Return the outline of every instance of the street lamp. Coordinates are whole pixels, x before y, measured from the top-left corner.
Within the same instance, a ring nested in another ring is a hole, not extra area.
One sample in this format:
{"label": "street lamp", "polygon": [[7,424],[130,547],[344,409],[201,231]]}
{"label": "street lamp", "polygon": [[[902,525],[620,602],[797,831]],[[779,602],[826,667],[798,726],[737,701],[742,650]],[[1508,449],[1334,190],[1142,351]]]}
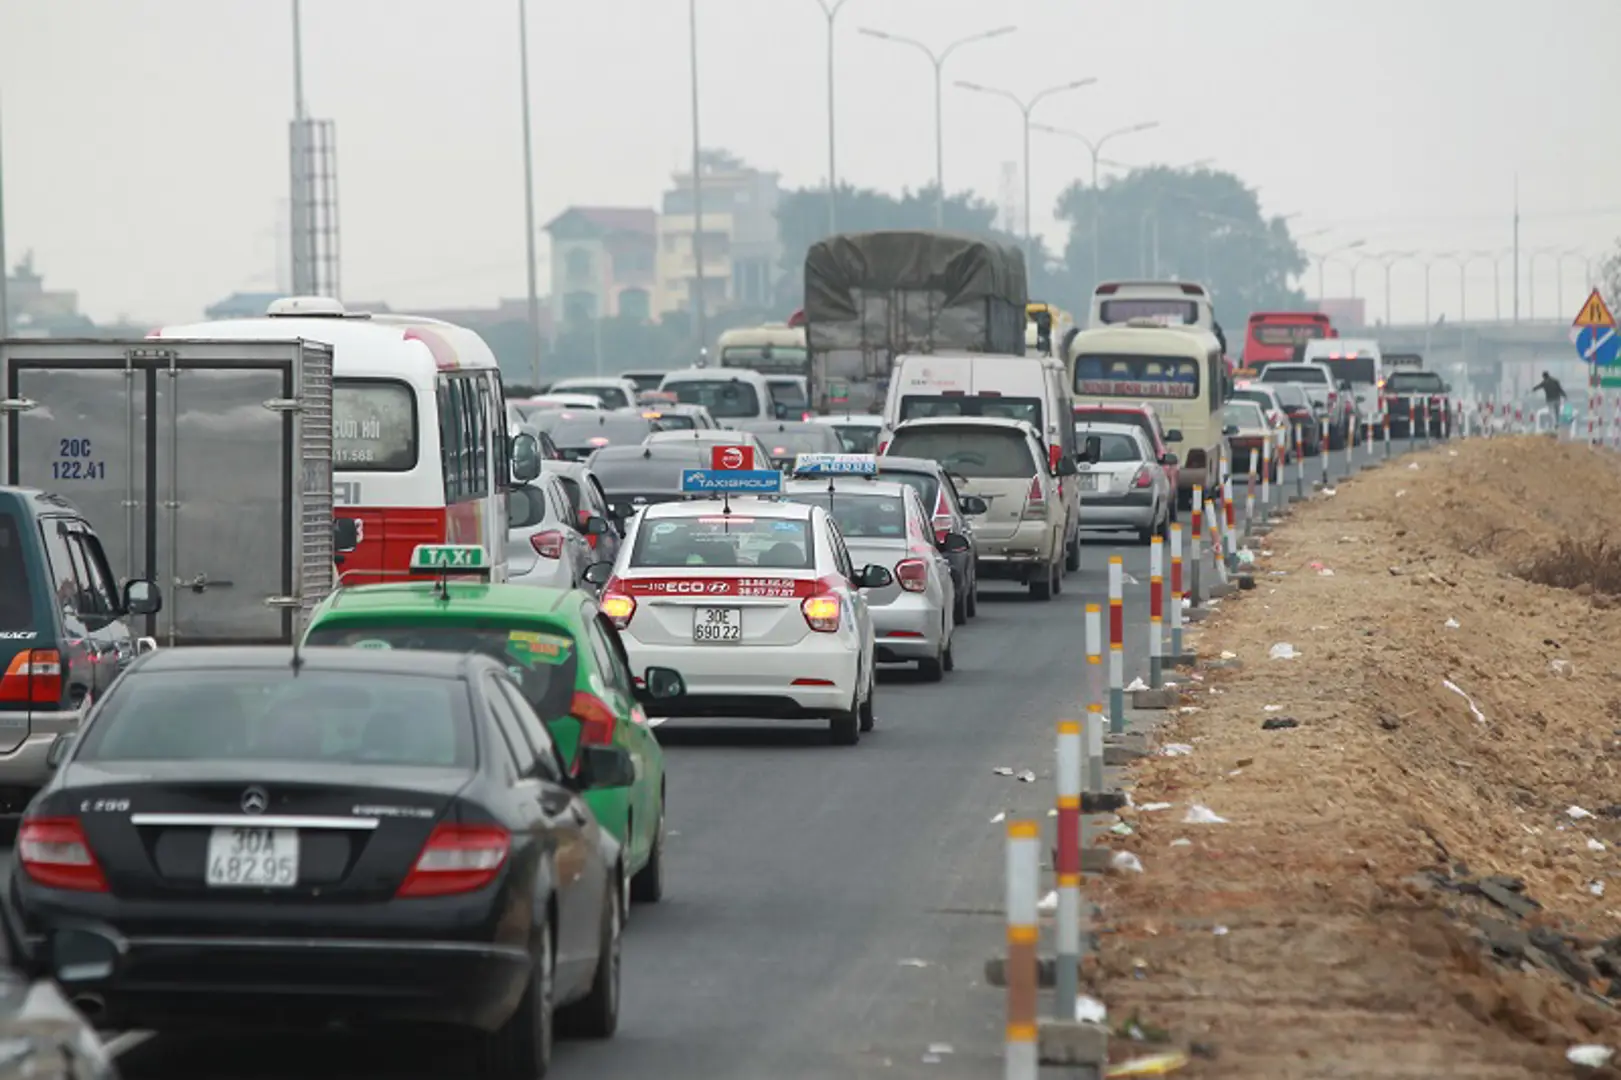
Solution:
{"label": "street lamp", "polygon": [[1422,261],[1425,273],[1424,321],[1427,327],[1432,324],[1431,289],[1431,272],[1434,264],[1451,262],[1459,266],[1460,276],[1460,311],[1459,322],[1463,321],[1462,309],[1466,292],[1463,270],[1463,264],[1459,259],[1459,253],[1450,251],[1433,253]]}
{"label": "street lamp", "polygon": [[1536,261],[1539,256],[1546,256],[1554,258],[1556,262],[1556,311],[1560,313],[1564,312],[1563,293],[1563,263],[1567,257],[1581,257],[1582,249],[1577,247],[1561,249],[1538,249],[1530,253],[1528,263],[1528,281],[1530,317],[1535,319],[1535,281]]}
{"label": "street lamp", "polygon": [[[522,101],[521,113],[523,130],[527,276],[527,306],[531,338],[531,368],[533,384],[538,389],[542,380],[542,351],[538,293],[537,228],[535,217],[532,139],[528,54],[527,0],[518,0],[518,15],[520,47],[520,82]],[[0,312],[5,306],[0,301]]]}
{"label": "street lamp", "polygon": [[1405,259],[1417,255],[1415,251],[1372,252],[1357,259],[1352,265],[1352,290],[1353,296],[1357,295],[1357,271],[1363,261],[1371,261],[1382,266],[1384,273],[1384,322],[1386,326],[1392,325],[1391,284],[1393,266]]}
{"label": "street lamp", "polygon": [[830,235],[837,233],[836,220],[837,188],[835,142],[835,91],[834,72],[835,20],[838,13],[848,0],[815,0],[825,14],[827,25],[827,114],[828,148],[828,226]]}
{"label": "street lamp", "polygon": [[959,80],[956,85],[964,89],[1001,98],[1011,102],[1020,110],[1023,120],[1023,148],[1024,196],[1023,219],[1027,262],[1033,258],[1031,219],[1031,145],[1030,136],[1032,111],[1036,105],[1052,95],[1082,88],[1097,83],[1095,76],[1047,87],[1026,100],[1005,89],[994,88],[971,82]]}
{"label": "street lamp", "polygon": [[[1367,241],[1360,239],[1332,249],[1319,255],[1313,255],[1308,252],[1307,256],[1318,264],[1319,276],[1319,286],[1318,299],[1320,303],[1326,297],[1326,263],[1335,255],[1363,247]],[[1353,278],[1353,292],[1355,287]]]}
{"label": "street lamp", "polygon": [[1100,210],[1101,206],[1098,173],[1101,150],[1106,143],[1116,137],[1148,130],[1158,127],[1160,122],[1156,120],[1142,122],[1109,131],[1095,140],[1077,132],[1045,125],[1032,125],[1035,129],[1075,139],[1086,145],[1091,155],[1092,163],[1091,179],[1093,206],[1092,211],[1093,283],[1095,287],[1101,277],[1100,266],[1101,232]]}
{"label": "street lamp", "polygon": [[698,40],[696,16],[696,0],[689,0],[689,53],[692,141],[692,168],[693,230],[691,246],[695,267],[691,299],[700,360],[705,356],[707,346],[706,307],[704,293],[704,278],[701,153],[699,103]]}
{"label": "street lamp", "polygon": [[864,27],[859,29],[860,33],[881,40],[916,48],[928,57],[934,69],[937,204],[936,209],[936,228],[944,229],[945,190],[943,179],[943,111],[942,74],[944,64],[953,52],[966,45],[1013,33],[1017,27],[1009,25],[961,38],[951,42],[938,52],[918,40]]}

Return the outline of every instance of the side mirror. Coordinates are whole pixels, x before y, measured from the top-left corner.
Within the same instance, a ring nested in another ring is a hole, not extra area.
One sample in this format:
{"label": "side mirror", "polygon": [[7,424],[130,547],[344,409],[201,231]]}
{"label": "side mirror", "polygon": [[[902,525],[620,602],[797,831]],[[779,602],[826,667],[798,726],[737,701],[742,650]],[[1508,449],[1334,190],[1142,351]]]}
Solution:
{"label": "side mirror", "polygon": [[46,765],[52,769],[57,769],[66,760],[76,741],[76,733],[65,733],[58,736],[52,743],[47,754]]}
{"label": "side mirror", "polygon": [[1185,440],[1181,429],[1171,429],[1165,433],[1164,438],[1167,443],[1179,443]]}
{"label": "side mirror", "polygon": [[1347,380],[1341,380],[1338,384],[1338,389],[1341,391],[1352,391],[1352,384]]}
{"label": "side mirror", "polygon": [[1068,457],[1061,457],[1058,461],[1055,470],[1055,474],[1060,477],[1064,477],[1076,475],[1079,471],[1076,462],[1072,459]]}
{"label": "side mirror", "polygon": [[939,546],[942,552],[948,554],[955,554],[968,552],[972,550],[972,545],[966,537],[958,533],[948,532],[944,540]]}
{"label": "side mirror", "polygon": [[1095,464],[1101,459],[1101,437],[1093,435],[1085,438],[1082,460],[1090,464]]}
{"label": "side mirror", "polygon": [[581,748],[574,776],[575,786],[582,791],[595,789],[632,786],[637,778],[634,763],[628,751],[616,746],[587,745]]}
{"label": "side mirror", "polygon": [[982,497],[975,495],[962,495],[959,499],[961,509],[964,514],[970,516],[982,515],[988,512],[988,503]]}
{"label": "side mirror", "polygon": [[1223,429],[1223,436],[1230,436],[1238,434],[1240,429],[1235,425],[1226,425]]}
{"label": "side mirror", "polygon": [[1160,463],[1165,466],[1175,466],[1179,464],[1178,454],[1168,452],[1161,456]]}
{"label": "side mirror", "polygon": [[643,676],[646,698],[653,700],[666,700],[685,696],[686,688],[683,676],[675,669],[655,666],[646,669]]}
{"label": "side mirror", "polygon": [[130,615],[145,616],[157,614],[162,609],[162,594],[158,586],[152,582],[141,578],[127,582],[124,587],[122,599],[124,611]]}
{"label": "side mirror", "polygon": [[588,536],[601,536],[609,533],[609,525],[606,519],[600,515],[592,514],[587,519],[584,526],[584,533]]}
{"label": "side mirror", "polygon": [[541,455],[538,441],[531,434],[524,432],[512,437],[510,444],[512,479],[518,482],[528,482],[537,478],[541,471]]}
{"label": "side mirror", "polygon": [[869,589],[883,588],[891,584],[894,579],[892,573],[885,567],[875,564],[868,564],[857,571],[854,581],[858,588]]}
{"label": "side mirror", "polygon": [[358,523],[354,518],[340,517],[335,517],[333,523],[333,542],[335,552],[341,553],[351,552],[357,548],[360,540],[360,528]]}
{"label": "side mirror", "polygon": [[606,561],[599,561],[588,566],[583,575],[584,580],[593,585],[600,587],[606,584],[612,576],[613,564]]}
{"label": "side mirror", "polygon": [[157,651],[159,646],[155,638],[143,636],[136,639],[136,655],[138,656]]}

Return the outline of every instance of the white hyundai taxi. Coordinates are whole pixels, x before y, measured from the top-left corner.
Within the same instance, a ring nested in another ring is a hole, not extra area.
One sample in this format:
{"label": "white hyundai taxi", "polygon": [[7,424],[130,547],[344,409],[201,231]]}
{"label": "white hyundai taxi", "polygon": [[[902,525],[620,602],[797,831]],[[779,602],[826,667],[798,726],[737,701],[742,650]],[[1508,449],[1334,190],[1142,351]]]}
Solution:
{"label": "white hyundai taxi", "polygon": [[[894,579],[889,570],[879,565],[856,567],[836,524],[823,508],[753,496],[726,496],[649,505],[633,522],[602,593],[601,608],[617,627],[635,668],[679,662],[689,690],[677,709],[655,715],[828,719],[833,743],[853,746],[873,725],[875,644],[865,589],[885,589]],[[687,483],[692,476],[727,477],[725,471],[689,470],[682,479],[687,491],[724,489]],[[780,473],[740,472],[735,477],[774,477],[780,489]]]}

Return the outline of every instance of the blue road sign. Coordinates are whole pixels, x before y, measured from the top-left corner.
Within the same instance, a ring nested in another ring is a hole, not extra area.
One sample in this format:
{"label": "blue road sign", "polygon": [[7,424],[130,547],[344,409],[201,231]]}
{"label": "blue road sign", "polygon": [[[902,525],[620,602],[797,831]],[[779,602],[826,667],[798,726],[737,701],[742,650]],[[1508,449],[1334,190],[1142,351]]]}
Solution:
{"label": "blue road sign", "polygon": [[1602,326],[1584,326],[1577,328],[1574,337],[1577,350],[1583,361],[1602,367],[1614,366],[1621,361],[1621,334],[1614,325]]}
{"label": "blue road sign", "polygon": [[703,493],[770,494],[779,493],[782,488],[782,474],[776,471],[764,470],[722,470],[684,469],[681,476],[681,490],[685,493]]}

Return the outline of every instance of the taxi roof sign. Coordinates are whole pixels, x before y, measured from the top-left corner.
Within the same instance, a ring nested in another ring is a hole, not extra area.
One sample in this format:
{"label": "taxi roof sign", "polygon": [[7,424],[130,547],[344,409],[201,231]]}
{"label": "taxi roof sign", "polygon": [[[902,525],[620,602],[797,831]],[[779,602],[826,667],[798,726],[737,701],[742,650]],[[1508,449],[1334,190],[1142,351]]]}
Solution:
{"label": "taxi roof sign", "polygon": [[878,472],[877,456],[868,454],[810,453],[797,454],[793,467],[794,476],[825,476],[842,475],[875,476]]}
{"label": "taxi roof sign", "polygon": [[782,489],[782,473],[772,470],[740,470],[684,469],[681,475],[681,492],[691,494],[733,494],[742,495],[779,494]]}
{"label": "taxi roof sign", "polygon": [[410,566],[411,572],[424,573],[444,572],[477,573],[489,572],[490,567],[488,556],[481,545],[418,545],[412,552]]}
{"label": "taxi roof sign", "polygon": [[1573,326],[1589,328],[1611,327],[1615,325],[1615,320],[1599,289],[1595,288],[1584,303],[1573,322]]}

